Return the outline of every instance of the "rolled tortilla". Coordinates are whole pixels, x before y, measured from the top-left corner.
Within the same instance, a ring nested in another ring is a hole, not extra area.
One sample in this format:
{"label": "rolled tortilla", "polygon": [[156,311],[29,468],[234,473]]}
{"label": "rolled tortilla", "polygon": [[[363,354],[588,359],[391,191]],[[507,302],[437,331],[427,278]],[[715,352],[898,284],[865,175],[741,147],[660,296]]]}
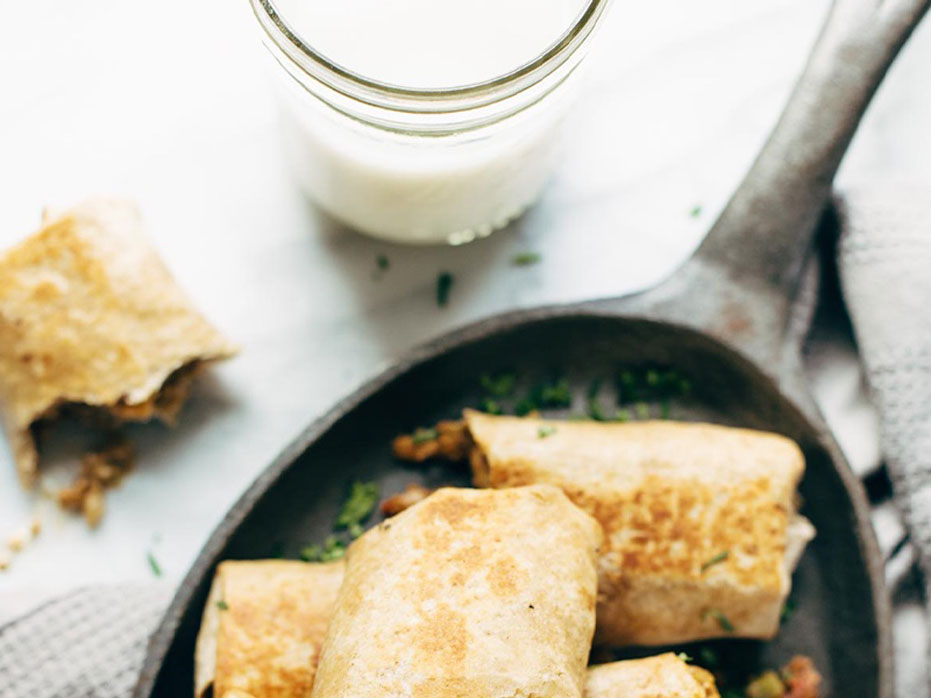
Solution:
{"label": "rolled tortilla", "polygon": [[585,689],[585,698],[720,698],[713,676],[702,668],[687,664],[682,658],[671,652],[642,659],[620,661],[588,668]]}
{"label": "rolled tortilla", "polygon": [[571,422],[497,416],[466,410],[465,421],[475,445],[471,460],[476,486],[502,488],[545,482],[562,488],[571,500],[598,519],[606,534],[599,566],[598,642],[619,645],[665,645],[716,637],[770,638],[777,632],[782,606],[790,590],[791,572],[814,529],[795,512],[796,489],[804,470],[804,457],[795,442],[776,434],[712,425],[665,421],[625,423]]}
{"label": "rolled tortilla", "polygon": [[176,283],[143,232],[138,211],[131,203],[113,200],[92,200],[45,221],[41,230],[0,256],[0,400],[3,422],[22,484],[29,488],[35,481],[38,457],[31,429],[36,420],[52,418],[64,407],[80,406],[102,411],[118,421],[139,421],[158,417],[170,422],[180,409],[194,374],[204,363],[232,356],[235,349],[195,308]]}
{"label": "rolled tortilla", "polygon": [[[236,695],[247,695],[256,698],[306,698],[310,693],[316,669],[316,661],[343,576],[344,562],[316,563],[270,560],[249,562],[227,562],[220,565],[214,579],[197,642],[195,669],[196,698],[203,698],[212,686],[214,698],[231,698]],[[705,670],[685,663],[678,655],[668,653],[654,657],[616,662],[588,668],[585,685],[585,698],[718,698],[713,677]]]}
{"label": "rolled tortilla", "polygon": [[431,698],[477,696],[496,698],[530,696],[580,698],[595,619],[596,557],[602,534],[596,521],[576,507],[557,488],[543,485],[498,491],[445,488],[363,535],[348,550],[346,575],[320,657],[313,698]]}
{"label": "rolled tortilla", "polygon": [[214,698],[307,698],[311,693],[319,653],[344,573],[344,562],[306,563],[298,561],[266,560],[262,561],[229,561],[220,564],[215,575],[198,635],[195,656],[195,697],[202,698],[212,685]]}

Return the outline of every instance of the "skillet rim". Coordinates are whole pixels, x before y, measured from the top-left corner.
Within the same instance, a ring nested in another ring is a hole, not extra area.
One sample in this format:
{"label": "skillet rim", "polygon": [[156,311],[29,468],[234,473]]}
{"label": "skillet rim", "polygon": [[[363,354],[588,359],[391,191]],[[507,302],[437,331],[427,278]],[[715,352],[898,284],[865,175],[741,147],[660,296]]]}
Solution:
{"label": "skillet rim", "polygon": [[[856,519],[856,538],[862,552],[870,585],[874,611],[872,615],[877,632],[878,698],[894,698],[894,658],[892,638],[892,608],[884,574],[884,560],[872,522],[869,503],[863,483],[850,466],[806,387],[802,396],[791,395],[741,350],[718,337],[691,326],[658,318],[647,312],[622,313],[592,306],[591,302],[568,304],[558,304],[508,311],[474,321],[416,345],[387,367],[378,371],[299,432],[259,474],[227,511],[207,539],[175,591],[171,601],[147,642],[144,662],[132,693],[132,698],[151,698],[171,646],[175,641],[182,619],[192,602],[195,591],[215,565],[217,557],[260,500],[306,451],[336,423],[359,405],[398,378],[421,365],[455,349],[486,339],[495,334],[517,330],[526,326],[551,320],[584,318],[642,322],[702,336],[730,354],[728,361],[736,361],[753,370],[784,400],[791,414],[812,428],[819,445],[827,452],[834,470],[840,479]],[[800,396],[807,404],[800,404]]]}

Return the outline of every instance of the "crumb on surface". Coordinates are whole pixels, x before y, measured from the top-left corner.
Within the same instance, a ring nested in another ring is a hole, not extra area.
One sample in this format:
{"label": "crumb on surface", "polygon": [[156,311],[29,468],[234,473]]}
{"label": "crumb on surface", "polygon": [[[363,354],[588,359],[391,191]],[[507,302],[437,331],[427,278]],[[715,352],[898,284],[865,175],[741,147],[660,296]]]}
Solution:
{"label": "crumb on surface", "polygon": [[131,470],[134,463],[134,450],[131,443],[121,436],[116,436],[109,445],[98,451],[85,454],[82,459],[80,471],[72,484],[58,491],[56,496],[59,506],[63,509],[82,514],[90,527],[95,528],[100,522],[105,511],[105,491],[119,485],[125,475]]}

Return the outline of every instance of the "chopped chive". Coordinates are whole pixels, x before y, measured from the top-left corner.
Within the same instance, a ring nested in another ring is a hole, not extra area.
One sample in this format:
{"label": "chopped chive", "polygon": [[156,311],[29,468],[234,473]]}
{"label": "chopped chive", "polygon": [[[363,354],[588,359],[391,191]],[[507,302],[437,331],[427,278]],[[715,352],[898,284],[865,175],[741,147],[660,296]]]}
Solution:
{"label": "chopped chive", "polygon": [[217,608],[222,611],[228,610],[229,608],[228,604],[223,600],[222,599],[216,602],[216,604]]}
{"label": "chopped chive", "polygon": [[361,534],[361,523],[367,520],[377,505],[379,490],[377,483],[373,482],[362,483],[357,481],[352,483],[349,495],[343,505],[336,519],[335,527],[350,529],[350,534],[356,530]]}
{"label": "chopped chive", "polygon": [[568,407],[571,403],[571,392],[568,380],[567,378],[560,378],[550,384],[544,384],[537,387],[534,396],[541,407]]}
{"label": "chopped chive", "polygon": [[418,428],[412,435],[412,441],[415,445],[420,444],[437,439],[439,434],[435,428]]}
{"label": "chopped chive", "polygon": [[482,399],[481,410],[487,414],[498,415],[502,414],[503,410],[497,401],[489,398]]}
{"label": "chopped chive", "polygon": [[711,557],[701,565],[701,572],[703,573],[712,567],[725,561],[729,558],[730,552],[729,550],[724,550]]}
{"label": "chopped chive", "polygon": [[376,258],[376,265],[378,269],[384,271],[390,268],[390,262],[388,258],[385,254],[379,254]]}
{"label": "chopped chive", "polygon": [[693,661],[693,657],[684,652],[677,653],[677,658],[681,661],[685,663],[689,663]]}
{"label": "chopped chive", "polygon": [[735,628],[729,620],[720,610],[714,609],[706,609],[702,615],[702,620],[715,619],[723,631],[730,633],[733,632]]}
{"label": "chopped chive", "polygon": [[550,436],[554,434],[558,429],[553,425],[547,424],[543,424],[538,429],[538,437],[542,439]]}
{"label": "chopped chive", "polygon": [[519,400],[516,404],[514,409],[516,416],[524,416],[538,409],[536,402],[530,397],[526,397]]}
{"label": "chopped chive", "polygon": [[519,253],[513,256],[510,263],[514,266],[528,266],[536,264],[541,261],[542,257],[539,253],[533,252],[525,252],[523,253]]}
{"label": "chopped chive", "polygon": [[797,605],[793,599],[789,598],[786,601],[782,609],[780,616],[780,624],[785,623],[795,610]]}
{"label": "chopped chive", "polygon": [[158,577],[162,577],[162,570],[157,560],[152,552],[148,550],[147,555],[147,560],[150,568],[154,576]]}
{"label": "chopped chive", "polygon": [[487,373],[481,376],[480,383],[483,390],[493,397],[503,398],[512,395],[516,386],[517,376],[512,373],[505,373],[494,376]]}
{"label": "chopped chive", "polygon": [[353,539],[360,537],[364,531],[363,527],[357,522],[353,522],[347,527],[347,531],[350,537]]}
{"label": "chopped chive", "polygon": [[703,210],[701,204],[696,204],[690,209],[689,213],[690,217],[695,218],[699,217]]}
{"label": "chopped chive", "polygon": [[452,274],[448,272],[442,272],[438,274],[436,281],[436,299],[438,306],[445,307],[448,303],[450,292],[454,282],[454,278]]}

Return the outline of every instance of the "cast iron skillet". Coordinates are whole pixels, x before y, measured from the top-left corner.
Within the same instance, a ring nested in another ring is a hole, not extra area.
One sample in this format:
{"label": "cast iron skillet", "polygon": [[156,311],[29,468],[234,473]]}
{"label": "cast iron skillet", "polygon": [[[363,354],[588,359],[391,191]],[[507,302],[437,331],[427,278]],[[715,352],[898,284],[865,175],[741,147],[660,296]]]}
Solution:
{"label": "cast iron skillet", "polygon": [[478,404],[480,375],[515,366],[528,381],[554,370],[567,372],[579,400],[593,375],[610,375],[620,367],[668,366],[693,379],[693,396],[671,408],[675,417],[700,418],[781,432],[800,442],[809,465],[801,489],[805,513],[819,530],[795,574],[793,597],[797,608],[773,643],[718,642],[718,654],[728,662],[748,668],[777,665],[793,653],[810,654],[824,675],[827,696],[893,698],[889,603],[883,584],[883,563],[870,523],[866,498],[808,393],[798,354],[808,319],[790,317],[812,232],[827,198],[834,173],[866,107],[896,53],[928,7],[930,0],[836,0],[803,74],[775,130],[737,192],[694,257],[665,282],[646,292],[625,298],[520,311],[484,320],[427,344],[341,402],[289,445],[237,502],[203,548],[152,639],[134,697],[185,696],[192,692],[194,643],[213,570],[220,559],[295,556],[302,546],[326,537],[348,481],[378,479],[384,493],[397,491],[413,479],[432,485],[468,482],[464,472],[443,466],[407,467],[392,460],[388,445],[394,434],[457,415],[463,406]]}

